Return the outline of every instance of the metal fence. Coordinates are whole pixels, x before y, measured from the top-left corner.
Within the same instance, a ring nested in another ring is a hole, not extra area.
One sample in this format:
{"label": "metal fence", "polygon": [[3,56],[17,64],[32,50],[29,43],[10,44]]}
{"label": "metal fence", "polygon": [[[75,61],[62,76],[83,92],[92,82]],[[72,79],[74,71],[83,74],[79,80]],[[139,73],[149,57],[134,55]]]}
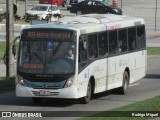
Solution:
{"label": "metal fence", "polygon": [[[160,13],[160,0],[118,0],[119,4],[119,7],[121,7],[123,11],[123,14],[127,15],[140,17],[144,18],[144,19],[146,23],[146,29],[149,30],[153,30],[160,31],[160,14],[157,13]],[[109,4],[112,4],[112,0],[109,0]]]}

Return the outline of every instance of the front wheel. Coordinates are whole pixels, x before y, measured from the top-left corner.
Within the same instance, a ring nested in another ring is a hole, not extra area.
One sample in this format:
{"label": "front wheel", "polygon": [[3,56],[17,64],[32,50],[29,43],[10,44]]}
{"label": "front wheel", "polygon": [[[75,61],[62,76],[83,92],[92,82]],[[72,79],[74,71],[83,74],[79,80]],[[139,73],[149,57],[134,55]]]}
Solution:
{"label": "front wheel", "polygon": [[87,89],[87,95],[85,97],[81,98],[81,103],[86,104],[90,102],[91,98],[91,83],[89,81]]}

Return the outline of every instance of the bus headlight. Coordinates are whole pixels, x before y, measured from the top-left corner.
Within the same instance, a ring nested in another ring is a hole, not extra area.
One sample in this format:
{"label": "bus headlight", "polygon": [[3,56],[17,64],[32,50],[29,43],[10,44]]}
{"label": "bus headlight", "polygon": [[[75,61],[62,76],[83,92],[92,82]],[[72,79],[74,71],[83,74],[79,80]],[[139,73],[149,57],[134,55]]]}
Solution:
{"label": "bus headlight", "polygon": [[19,84],[24,86],[25,85],[25,81],[22,76],[18,75],[18,79],[19,83],[18,81]]}
{"label": "bus headlight", "polygon": [[68,78],[67,83],[66,81],[65,87],[69,87],[72,86],[75,76],[71,76],[73,77]]}

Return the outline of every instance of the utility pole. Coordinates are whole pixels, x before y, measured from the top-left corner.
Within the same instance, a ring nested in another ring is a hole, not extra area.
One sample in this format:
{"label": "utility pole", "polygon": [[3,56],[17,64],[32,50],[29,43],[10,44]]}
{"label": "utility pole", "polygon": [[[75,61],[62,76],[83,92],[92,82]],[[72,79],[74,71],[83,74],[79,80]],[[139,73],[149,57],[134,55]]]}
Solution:
{"label": "utility pole", "polygon": [[123,1],[121,0],[121,8],[122,10],[123,2]]}
{"label": "utility pole", "polygon": [[156,30],[157,25],[157,0],[156,0],[156,4],[155,11],[155,32],[157,29]]}
{"label": "utility pole", "polygon": [[14,57],[12,53],[12,45],[14,38],[14,23],[13,8],[13,0],[6,0],[6,77],[11,77],[15,75],[15,66]]}
{"label": "utility pole", "polygon": [[25,0],[25,15],[27,13],[28,7],[28,0]]}

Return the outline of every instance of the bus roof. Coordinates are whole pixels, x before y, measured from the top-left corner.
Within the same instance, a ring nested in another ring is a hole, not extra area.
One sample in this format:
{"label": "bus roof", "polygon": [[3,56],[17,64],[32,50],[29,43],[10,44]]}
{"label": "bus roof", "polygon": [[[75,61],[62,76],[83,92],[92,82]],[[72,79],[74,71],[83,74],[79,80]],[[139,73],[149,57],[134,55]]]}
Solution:
{"label": "bus roof", "polygon": [[85,15],[76,16],[68,17],[64,17],[60,19],[57,22],[53,23],[37,25],[32,25],[28,28],[53,28],[68,29],[73,30],[80,29],[81,33],[89,33],[103,31],[107,30],[111,30],[123,28],[133,26],[145,24],[143,19],[138,17],[134,17],[121,15],[107,14],[87,14]]}

